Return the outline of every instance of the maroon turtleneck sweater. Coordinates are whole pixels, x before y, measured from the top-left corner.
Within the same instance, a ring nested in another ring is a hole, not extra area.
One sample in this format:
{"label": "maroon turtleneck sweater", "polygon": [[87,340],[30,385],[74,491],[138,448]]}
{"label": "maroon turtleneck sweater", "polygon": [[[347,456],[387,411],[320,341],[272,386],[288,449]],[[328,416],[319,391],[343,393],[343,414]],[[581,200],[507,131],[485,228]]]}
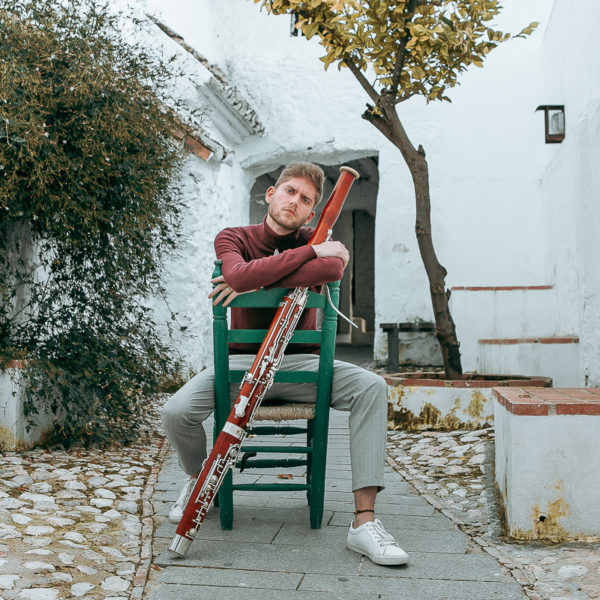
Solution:
{"label": "maroon turtleneck sweater", "polygon": [[[300,286],[307,286],[317,291],[321,284],[339,280],[343,273],[343,261],[335,257],[318,258],[313,248],[307,245],[314,228],[305,227],[286,235],[278,235],[266,224],[266,216],[263,223],[244,227],[228,228],[220,232],[215,239],[215,247],[217,258],[222,260],[222,273],[227,283],[237,292],[245,292],[263,287],[268,289],[278,287],[294,288]],[[253,309],[231,308],[231,329],[268,329],[277,309]],[[316,309],[305,309],[296,329],[316,329]],[[233,352],[255,353],[260,346],[255,344],[231,344],[229,349]],[[315,352],[315,345],[289,345],[287,353]]]}

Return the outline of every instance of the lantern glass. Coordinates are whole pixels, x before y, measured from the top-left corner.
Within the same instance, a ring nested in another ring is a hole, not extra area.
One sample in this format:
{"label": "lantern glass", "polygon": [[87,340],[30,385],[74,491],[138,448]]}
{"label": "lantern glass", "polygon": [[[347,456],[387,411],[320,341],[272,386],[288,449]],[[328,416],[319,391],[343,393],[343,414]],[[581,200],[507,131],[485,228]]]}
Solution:
{"label": "lantern glass", "polygon": [[565,130],[565,126],[564,113],[561,108],[558,110],[548,110],[548,134],[552,136],[560,135],[564,137]]}

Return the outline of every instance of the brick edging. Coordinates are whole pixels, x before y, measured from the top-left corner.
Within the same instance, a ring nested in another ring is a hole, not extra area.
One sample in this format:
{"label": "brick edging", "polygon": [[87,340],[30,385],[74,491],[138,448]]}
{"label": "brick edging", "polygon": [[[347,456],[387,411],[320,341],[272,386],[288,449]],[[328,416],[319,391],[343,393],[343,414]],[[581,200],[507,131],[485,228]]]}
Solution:
{"label": "brick edging", "polygon": [[555,337],[541,337],[519,338],[503,338],[479,339],[477,343],[484,345],[512,345],[529,343],[530,344],[579,344],[579,336],[557,336]]}
{"label": "brick edging", "polygon": [[413,373],[411,374],[382,374],[388,385],[394,386],[398,385],[407,386],[434,387],[459,388],[475,388],[516,387],[551,387],[552,383],[552,379],[548,377],[538,376],[533,376],[529,377],[514,375],[504,375],[492,374],[486,375],[478,374],[477,377],[469,378],[469,373],[463,374],[463,379],[457,380],[445,380],[443,374],[436,378],[430,373],[423,373],[421,378]]}
{"label": "brick edging", "polygon": [[386,451],[386,462],[407,482],[436,510],[445,516],[452,522],[467,536],[487,553],[498,561],[501,565],[507,569],[521,587],[524,594],[531,600],[543,600],[540,596],[532,590],[524,589],[524,586],[532,586],[535,582],[533,575],[522,569],[514,565],[510,556],[502,552],[490,544],[484,539],[478,536],[474,536],[470,533],[467,525],[459,518],[443,506],[427,493],[426,489],[419,481],[415,479],[392,458]]}
{"label": "brick edging", "polygon": [[561,388],[533,389],[528,386],[509,389],[498,387],[493,390],[493,398],[510,413],[519,416],[585,415],[594,416],[600,415],[600,388]]}
{"label": "brick edging", "polygon": [[149,572],[152,562],[152,545],[154,529],[154,525],[153,521],[154,513],[151,500],[165,457],[169,450],[169,445],[163,436],[159,443],[155,461],[143,491],[142,496],[142,522],[140,556],[140,561],[133,580],[133,586],[129,598],[132,600],[140,600],[143,596]]}
{"label": "brick edging", "polygon": [[544,290],[548,290],[553,289],[554,285],[532,285],[528,286],[520,285],[514,286],[456,286],[450,287],[451,291],[511,291]]}

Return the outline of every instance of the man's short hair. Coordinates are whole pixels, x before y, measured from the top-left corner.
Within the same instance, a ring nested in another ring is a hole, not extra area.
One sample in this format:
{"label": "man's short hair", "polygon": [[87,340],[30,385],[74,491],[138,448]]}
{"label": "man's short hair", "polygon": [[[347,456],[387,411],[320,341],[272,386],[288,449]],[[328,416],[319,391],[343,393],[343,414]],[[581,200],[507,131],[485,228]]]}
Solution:
{"label": "man's short hair", "polygon": [[290,179],[296,177],[302,177],[307,179],[312,182],[316,189],[317,193],[313,208],[317,206],[321,199],[323,191],[324,173],[323,169],[317,165],[312,163],[296,162],[288,165],[283,169],[276,182],[274,187],[276,188],[281,184]]}

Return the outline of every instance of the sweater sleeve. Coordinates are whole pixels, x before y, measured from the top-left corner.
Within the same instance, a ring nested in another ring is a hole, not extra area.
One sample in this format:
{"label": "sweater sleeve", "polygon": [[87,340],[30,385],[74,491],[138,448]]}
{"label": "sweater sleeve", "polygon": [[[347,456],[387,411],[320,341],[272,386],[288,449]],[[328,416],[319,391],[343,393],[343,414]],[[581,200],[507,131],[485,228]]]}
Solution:
{"label": "sweater sleeve", "polygon": [[250,260],[245,259],[244,240],[232,229],[225,229],[215,237],[215,247],[217,258],[222,261],[222,275],[235,292],[244,292],[264,287],[281,287],[314,286],[339,279],[343,270],[341,260],[334,257],[317,258],[314,249],[308,245],[286,250],[279,254]]}
{"label": "sweater sleeve", "polygon": [[323,258],[316,258],[308,261],[295,271],[289,275],[269,285],[265,286],[267,289],[271,288],[280,287],[293,288],[301,286],[314,287],[322,284],[340,280],[342,277],[344,269],[342,259],[335,257],[325,257]]}
{"label": "sweater sleeve", "polygon": [[244,292],[270,285],[294,272],[306,262],[316,257],[314,249],[307,245],[283,251],[279,254],[246,261],[243,240],[231,229],[225,229],[215,237],[215,250],[218,259],[222,260],[222,274],[230,286],[237,292]]}

